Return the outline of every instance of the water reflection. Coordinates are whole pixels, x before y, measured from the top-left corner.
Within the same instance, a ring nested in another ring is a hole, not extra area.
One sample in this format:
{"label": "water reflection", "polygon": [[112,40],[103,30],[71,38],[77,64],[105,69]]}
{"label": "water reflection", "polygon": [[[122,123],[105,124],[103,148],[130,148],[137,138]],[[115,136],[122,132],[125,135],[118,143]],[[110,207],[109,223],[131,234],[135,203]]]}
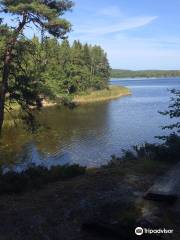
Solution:
{"label": "water reflection", "polygon": [[[83,152],[84,156],[87,157],[89,153],[89,149],[94,146],[95,141],[95,146],[105,133],[106,129],[108,129],[108,118],[109,113],[108,108],[108,102],[104,104],[89,105],[72,110],[66,108],[52,107],[43,110],[39,116],[40,121],[45,128],[37,134],[33,136],[28,135],[23,129],[19,128],[17,129],[13,128],[9,129],[3,140],[3,145],[1,145],[1,164],[11,168],[19,171],[32,164],[35,165],[44,165],[48,167],[63,164],[76,162],[74,160],[80,157],[79,153]],[[87,165],[85,161],[83,165]]]}
{"label": "water reflection", "polygon": [[166,110],[169,103],[170,94],[166,88],[180,88],[180,78],[170,79],[132,80],[127,80],[113,81],[113,84],[128,86],[132,92],[132,96],[126,97],[112,101],[79,107],[73,110],[55,107],[44,109],[39,115],[40,121],[45,128],[35,135],[31,135],[21,128],[11,128],[7,129],[0,146],[0,164],[9,167],[15,168],[19,171],[30,164],[51,166],[68,163],[78,163],[89,167],[96,166],[100,166],[110,159],[111,154],[121,155],[121,150],[130,148],[132,145],[144,143],[145,141],[152,142],[159,141],[153,137],[162,134],[161,126],[171,123],[169,119],[158,114],[158,110]]}

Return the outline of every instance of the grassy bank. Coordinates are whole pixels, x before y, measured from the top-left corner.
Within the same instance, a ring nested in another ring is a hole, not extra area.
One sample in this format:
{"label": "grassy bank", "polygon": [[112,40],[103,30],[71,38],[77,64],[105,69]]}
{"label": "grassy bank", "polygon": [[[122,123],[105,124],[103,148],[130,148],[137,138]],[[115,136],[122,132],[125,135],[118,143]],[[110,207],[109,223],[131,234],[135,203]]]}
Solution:
{"label": "grassy bank", "polygon": [[[42,105],[43,103],[43,107],[52,107],[52,106],[65,104],[65,105],[69,103],[82,104],[96,102],[110,100],[119,98],[119,97],[131,95],[131,93],[129,89],[125,87],[119,86],[108,86],[110,87],[102,90],[98,90],[94,91],[90,90],[86,92],[69,97],[66,99],[63,97],[58,96],[57,98],[58,99],[53,101],[47,100],[43,100]],[[15,104],[14,103],[11,107],[15,113],[16,112],[19,111],[20,107],[19,105]],[[8,113],[6,110],[6,115],[8,115]]]}
{"label": "grassy bank", "polygon": [[25,170],[19,173],[11,171],[4,173],[0,167],[0,195],[6,193],[16,193],[23,192],[28,190],[40,188],[49,183],[64,180],[89,173],[93,174],[94,172],[99,171],[101,172],[106,171],[114,171],[122,176],[130,174],[131,175],[146,176],[150,179],[154,176],[158,176],[163,172],[168,169],[179,161],[180,153],[179,149],[180,143],[180,137],[175,134],[170,135],[165,143],[160,145],[156,144],[152,144],[146,143],[140,146],[134,146],[132,150],[125,151],[121,157],[117,157],[114,155],[111,156],[111,160],[105,165],[100,168],[87,169],[84,167],[77,165],[73,165],[55,166],[49,169],[44,167],[31,165]]}
{"label": "grassy bank", "polygon": [[40,166],[31,166],[27,169],[22,172],[18,173],[19,172],[10,171],[4,174],[0,170],[0,194],[7,194],[20,193],[32,190],[33,189],[39,189],[43,187],[43,186],[53,182],[57,182],[57,181],[70,179],[75,177],[78,176],[85,174],[86,170],[86,168],[78,165],[66,165],[62,166],[55,166],[50,169]]}
{"label": "grassy bank", "polygon": [[91,92],[80,95],[76,95],[73,100],[74,103],[77,104],[83,104],[96,102],[110,100],[119,98],[123,96],[127,96],[131,94],[130,90],[128,88],[120,86],[111,86],[107,89],[106,89],[95,91],[91,91]]}
{"label": "grassy bank", "polygon": [[[156,176],[158,176],[174,164],[171,163],[163,162],[152,159],[136,159],[135,156],[130,159],[119,159],[112,155],[112,160],[106,165],[99,168],[92,168],[88,169],[84,167],[77,165],[73,165],[55,166],[49,169],[45,167],[39,166],[31,166],[25,170],[21,172],[17,172],[11,171],[3,174],[1,168],[0,173],[0,196],[7,194],[17,194],[22,193],[29,192],[33,190],[39,190],[47,187],[51,183],[56,183],[60,182],[69,181],[72,179],[72,184],[76,176],[77,177],[83,175],[82,182],[86,181],[86,177],[90,174],[92,176],[96,176],[97,171],[103,179],[105,174],[109,172],[109,177],[114,176],[118,176],[119,179],[123,179],[126,175],[136,175],[142,177],[146,175],[147,179],[145,180],[148,182]],[[97,186],[100,183],[96,182]],[[158,163],[158,168],[156,167]],[[142,185],[144,186],[144,182]]]}

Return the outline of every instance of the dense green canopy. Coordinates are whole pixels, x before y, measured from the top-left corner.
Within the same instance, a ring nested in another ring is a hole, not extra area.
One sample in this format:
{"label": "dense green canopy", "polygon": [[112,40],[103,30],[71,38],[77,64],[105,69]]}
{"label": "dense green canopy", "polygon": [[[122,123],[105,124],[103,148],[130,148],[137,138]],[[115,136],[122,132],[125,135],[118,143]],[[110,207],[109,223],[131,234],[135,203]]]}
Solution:
{"label": "dense green canopy", "polygon": [[[82,45],[79,41],[75,41],[70,47],[70,43],[66,40],[60,42],[55,38],[45,38],[42,42],[36,37],[34,37],[31,42],[31,51],[24,56],[21,67],[26,70],[26,75],[33,74],[37,76],[33,78],[41,79],[41,90],[44,97],[66,97],[70,96],[74,93],[84,92],[88,89],[102,89],[107,87],[110,75],[110,69],[106,54],[103,49],[99,46],[93,46],[86,44]],[[23,54],[19,53],[18,52],[18,56]]]}
{"label": "dense green canopy", "polygon": [[[35,0],[31,1],[27,0],[1,0],[0,5],[1,12],[2,12],[13,19],[16,26],[10,26],[5,23],[4,19],[0,19],[0,69],[1,73],[0,78],[0,132],[4,119],[4,110],[11,111],[11,104],[18,103],[22,110],[24,119],[32,126],[33,116],[33,109],[39,109],[42,105],[43,98],[57,98],[61,99],[69,97],[74,93],[83,92],[89,89],[101,89],[107,87],[110,74],[110,69],[106,54],[99,46],[91,46],[87,44],[82,44],[78,41],[74,41],[71,47],[66,35],[71,29],[71,24],[66,20],[61,17],[66,11],[71,10],[73,5],[72,1],[66,0]],[[27,38],[25,29],[29,27],[41,33],[41,40],[35,36],[32,40]],[[61,42],[58,38],[62,39]]]}
{"label": "dense green canopy", "polygon": [[46,30],[51,34],[57,37],[64,37],[67,32],[71,30],[71,24],[66,20],[60,17],[66,12],[66,11],[71,9],[73,5],[73,2],[68,0],[55,1],[53,0],[1,0],[0,2],[1,12],[8,13],[14,15],[19,18],[19,22],[23,23],[23,19],[25,24],[32,23],[37,27]]}

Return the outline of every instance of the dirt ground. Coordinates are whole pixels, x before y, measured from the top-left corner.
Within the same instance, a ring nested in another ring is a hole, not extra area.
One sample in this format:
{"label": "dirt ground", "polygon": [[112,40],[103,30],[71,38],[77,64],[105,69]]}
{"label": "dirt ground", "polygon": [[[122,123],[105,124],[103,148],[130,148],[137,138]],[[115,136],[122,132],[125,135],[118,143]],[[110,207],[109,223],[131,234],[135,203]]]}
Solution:
{"label": "dirt ground", "polygon": [[20,195],[4,195],[0,197],[0,240],[83,240],[120,239],[107,231],[107,234],[103,235],[103,230],[99,232],[93,230],[92,225],[88,230],[89,223],[101,223],[107,226],[113,226],[123,233],[124,239],[132,240],[136,239],[134,235],[130,238],[128,234],[132,231],[134,233],[134,223],[139,221],[145,215],[149,215],[149,219],[157,219],[166,226],[175,228],[175,234],[168,236],[163,236],[163,239],[172,239],[179,240],[180,236],[178,229],[180,230],[180,207],[178,201],[175,206],[152,203],[142,199],[143,195],[153,183],[159,173],[150,169],[144,174],[141,168],[131,170],[127,172],[122,166],[116,168],[92,170],[85,175],[69,180],[57,182],[49,185],[38,191],[33,191]]}

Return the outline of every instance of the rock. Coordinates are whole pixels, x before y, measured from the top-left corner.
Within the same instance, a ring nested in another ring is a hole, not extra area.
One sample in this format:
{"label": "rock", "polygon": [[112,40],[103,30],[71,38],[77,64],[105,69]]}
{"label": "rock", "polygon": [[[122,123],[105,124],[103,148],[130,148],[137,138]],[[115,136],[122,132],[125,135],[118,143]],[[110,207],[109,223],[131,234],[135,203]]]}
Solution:
{"label": "rock", "polygon": [[153,186],[145,193],[144,198],[145,199],[158,201],[162,201],[166,202],[173,203],[179,198],[180,198],[180,163],[179,163],[175,166],[163,176],[157,180]]}
{"label": "rock", "polygon": [[163,192],[153,192],[152,189],[151,190],[147,192],[144,196],[144,199],[158,201],[163,202],[174,203],[178,198],[176,194],[166,194]]}

